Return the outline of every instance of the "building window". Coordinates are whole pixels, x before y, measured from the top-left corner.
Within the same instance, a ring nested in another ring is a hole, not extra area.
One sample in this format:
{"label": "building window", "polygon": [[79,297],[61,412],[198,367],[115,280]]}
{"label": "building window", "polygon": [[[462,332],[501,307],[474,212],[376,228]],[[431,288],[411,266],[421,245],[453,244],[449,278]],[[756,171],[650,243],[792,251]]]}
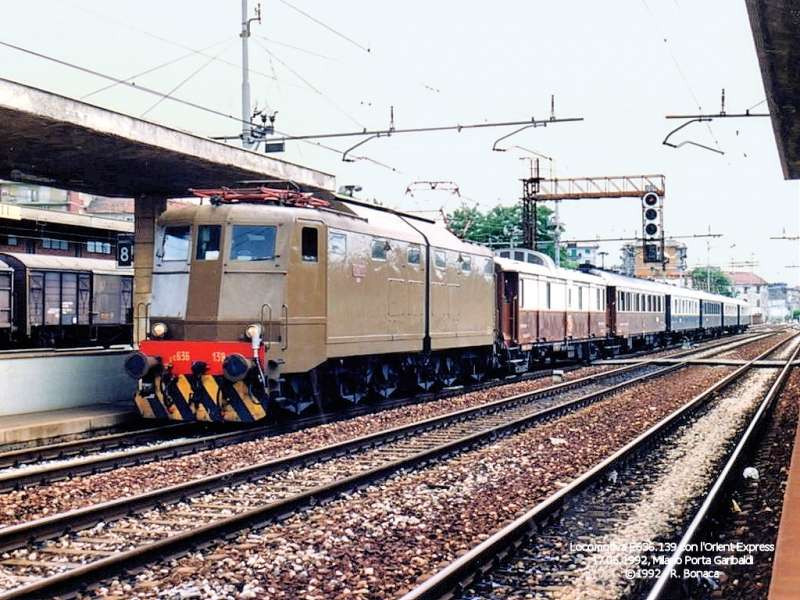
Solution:
{"label": "building window", "polygon": [[66,240],[62,240],[50,238],[42,238],[42,247],[46,249],[65,250],[69,250],[69,244]]}
{"label": "building window", "polygon": [[93,241],[88,241],[86,244],[88,252],[100,254],[111,254],[111,245],[109,242]]}
{"label": "building window", "polygon": [[7,245],[12,246],[17,246],[19,242],[17,237],[10,234],[7,238]]}

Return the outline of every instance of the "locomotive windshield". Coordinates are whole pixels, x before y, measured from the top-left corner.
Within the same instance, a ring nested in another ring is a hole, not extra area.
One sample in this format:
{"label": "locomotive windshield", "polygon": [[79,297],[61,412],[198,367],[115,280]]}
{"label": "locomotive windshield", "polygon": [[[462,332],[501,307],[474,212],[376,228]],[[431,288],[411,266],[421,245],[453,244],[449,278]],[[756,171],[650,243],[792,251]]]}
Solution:
{"label": "locomotive windshield", "polygon": [[188,259],[191,230],[190,225],[184,226],[169,226],[165,228],[162,244],[161,255],[162,260],[167,261],[184,261]]}
{"label": "locomotive windshield", "polygon": [[270,260],[274,259],[275,251],[276,227],[271,226],[234,225],[231,239],[230,260],[243,261]]}

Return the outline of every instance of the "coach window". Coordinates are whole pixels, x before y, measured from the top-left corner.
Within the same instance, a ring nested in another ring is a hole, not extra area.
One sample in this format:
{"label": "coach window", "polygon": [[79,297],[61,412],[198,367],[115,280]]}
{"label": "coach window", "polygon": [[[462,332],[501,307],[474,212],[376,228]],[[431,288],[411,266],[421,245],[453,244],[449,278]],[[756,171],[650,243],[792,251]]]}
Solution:
{"label": "coach window", "polygon": [[187,225],[185,226],[169,226],[165,228],[160,255],[163,261],[186,261],[189,257],[189,249],[191,233],[191,227]]}
{"label": "coach window", "polygon": [[445,251],[441,250],[436,250],[434,253],[434,260],[436,268],[444,269],[446,266],[446,256]]}
{"label": "coach window", "polygon": [[305,262],[318,262],[318,230],[311,227],[303,227],[301,234],[301,250],[302,260]]}
{"label": "coach window", "polygon": [[221,225],[203,225],[198,228],[197,243],[196,260],[215,260],[219,259]]}

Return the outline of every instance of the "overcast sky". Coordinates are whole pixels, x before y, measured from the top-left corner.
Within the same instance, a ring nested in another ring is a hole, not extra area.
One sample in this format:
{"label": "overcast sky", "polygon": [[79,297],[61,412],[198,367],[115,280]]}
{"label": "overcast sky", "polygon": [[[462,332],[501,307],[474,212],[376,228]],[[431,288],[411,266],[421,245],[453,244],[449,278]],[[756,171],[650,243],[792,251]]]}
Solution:
{"label": "overcast sky", "polygon": [[[556,119],[585,119],[528,129],[498,142],[515,127],[401,134],[370,140],[347,153],[355,162],[343,162],[343,153],[365,138],[351,137],[289,143],[280,158],[333,174],[340,185],[361,184],[363,197],[432,217],[465,204],[485,211],[499,203],[510,205],[519,200],[532,157],[540,156],[542,174],[561,178],[657,174],[666,175],[665,229],[688,245],[690,267],[711,264],[730,270],[753,270],[769,281],[798,285],[798,243],[769,238],[798,235],[798,182],[783,180],[770,118],[723,119],[689,125],[669,139],[681,148],[666,147],[661,141],[682,122],[665,119],[667,115],[719,114],[723,88],[727,114],[768,111],[744,0],[574,0],[570,1],[378,0],[264,0],[261,4],[262,23],[253,23],[250,47],[252,102],[277,114],[276,128],[281,134],[298,135],[388,129],[391,123],[398,129],[549,119],[554,95]],[[110,1],[106,0],[0,0],[0,42],[25,48],[25,52],[0,45],[0,76],[209,137],[238,134],[241,114],[241,0]],[[559,206],[567,239],[636,237],[641,229],[641,206],[637,199],[566,201]],[[122,85],[30,53],[34,52],[172,96],[209,110],[202,110]],[[620,242],[603,243],[607,264],[618,262]],[[453,182],[427,191],[425,181]],[[682,238],[710,232],[724,237]]]}

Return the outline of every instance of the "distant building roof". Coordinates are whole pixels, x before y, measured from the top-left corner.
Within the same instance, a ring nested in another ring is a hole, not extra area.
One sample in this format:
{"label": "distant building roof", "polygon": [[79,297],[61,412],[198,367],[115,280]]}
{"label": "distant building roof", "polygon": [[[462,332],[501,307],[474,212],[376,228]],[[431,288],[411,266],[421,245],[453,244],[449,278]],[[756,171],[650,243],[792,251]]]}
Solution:
{"label": "distant building roof", "polygon": [[[99,215],[108,214],[128,214],[133,215],[134,211],[134,199],[130,198],[95,197],[85,210],[86,214],[95,214]],[[167,204],[170,208],[174,207],[189,206],[197,203],[191,199],[168,199]]]}
{"label": "distant building roof", "polygon": [[733,272],[726,272],[724,273],[731,281],[733,285],[766,285],[769,283],[754,273],[750,272],[735,271]]}
{"label": "distant building roof", "polygon": [[86,213],[91,214],[133,214],[134,210],[134,200],[131,198],[117,198],[95,197],[92,201],[85,209]]}

